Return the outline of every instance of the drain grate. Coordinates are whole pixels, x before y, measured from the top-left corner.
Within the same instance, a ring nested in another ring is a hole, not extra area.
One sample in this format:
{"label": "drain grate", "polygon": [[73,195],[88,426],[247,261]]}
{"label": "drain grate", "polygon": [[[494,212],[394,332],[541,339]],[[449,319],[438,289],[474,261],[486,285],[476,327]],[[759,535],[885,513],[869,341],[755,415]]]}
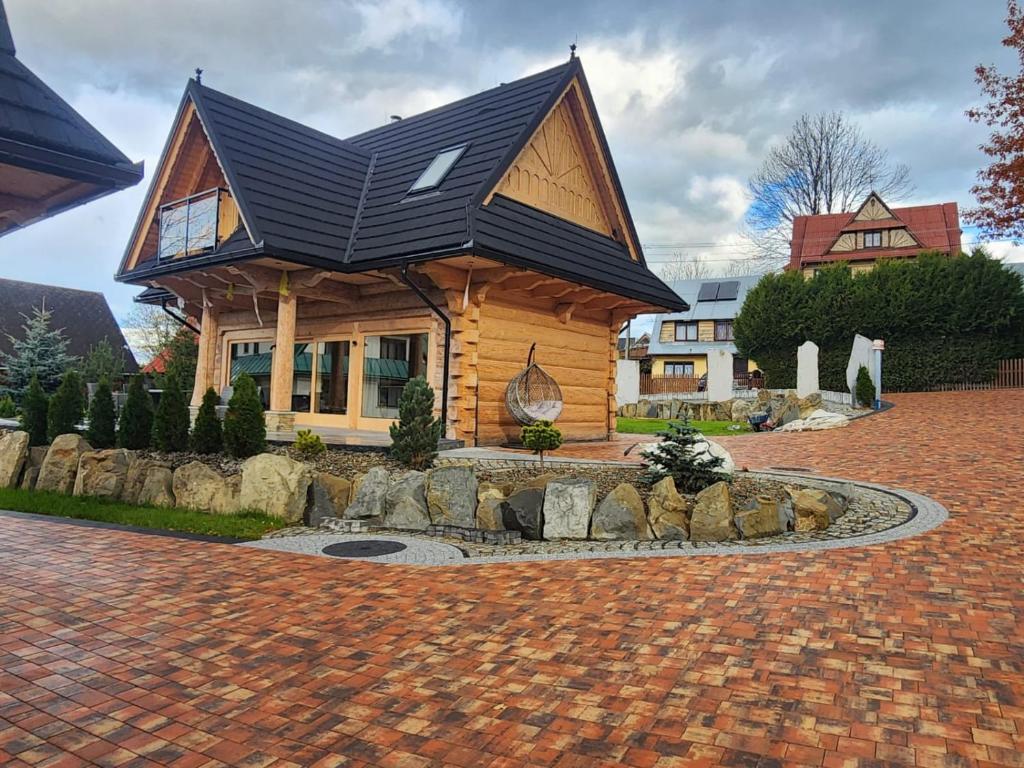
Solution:
{"label": "drain grate", "polygon": [[366,558],[394,554],[407,549],[407,545],[396,541],[371,539],[367,540],[339,542],[328,546],[322,549],[322,554],[335,557],[354,558]]}

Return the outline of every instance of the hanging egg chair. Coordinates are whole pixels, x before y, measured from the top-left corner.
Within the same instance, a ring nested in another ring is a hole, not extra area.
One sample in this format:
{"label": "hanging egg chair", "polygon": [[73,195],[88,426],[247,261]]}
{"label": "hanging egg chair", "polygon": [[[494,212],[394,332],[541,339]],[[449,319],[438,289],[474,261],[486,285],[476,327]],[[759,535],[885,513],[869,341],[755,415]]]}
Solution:
{"label": "hanging egg chair", "polygon": [[533,361],[536,343],[530,347],[526,368],[510,380],[505,394],[506,406],[510,414],[520,425],[527,426],[542,420],[555,421],[562,412],[563,404],[561,391],[557,383],[546,371]]}

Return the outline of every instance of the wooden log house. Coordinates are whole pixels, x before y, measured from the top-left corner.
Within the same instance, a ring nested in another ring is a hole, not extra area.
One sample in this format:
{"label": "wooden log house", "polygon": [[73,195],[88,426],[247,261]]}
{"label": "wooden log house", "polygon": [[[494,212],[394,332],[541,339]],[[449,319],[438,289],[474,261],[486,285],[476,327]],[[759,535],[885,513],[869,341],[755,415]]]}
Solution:
{"label": "wooden log house", "polygon": [[566,64],[343,140],[335,138],[190,81],[117,277],[146,288],[141,300],[180,306],[201,328],[193,407],[209,386],[221,393],[243,370],[256,378],[267,408],[268,428],[285,431],[304,426],[383,431],[397,418],[398,395],[407,379],[423,374],[435,389],[449,436],[471,445],[501,444],[518,438],[520,429],[503,404],[508,381],[525,367],[530,344],[537,343],[536,360],[559,382],[565,405],[558,424],[567,439],[607,439],[615,427],[615,364],[622,323],[640,313],[681,310],[686,305],[647,268],[580,61],[572,57]]}

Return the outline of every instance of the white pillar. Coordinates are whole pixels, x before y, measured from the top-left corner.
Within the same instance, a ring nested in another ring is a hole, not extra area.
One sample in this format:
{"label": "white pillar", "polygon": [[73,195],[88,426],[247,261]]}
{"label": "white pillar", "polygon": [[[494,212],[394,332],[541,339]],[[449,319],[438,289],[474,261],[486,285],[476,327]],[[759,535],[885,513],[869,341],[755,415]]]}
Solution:
{"label": "white pillar", "polygon": [[707,360],[708,368],[707,393],[709,402],[722,402],[732,398],[733,388],[733,354],[726,350],[713,350],[708,353]]}
{"label": "white pillar", "polygon": [[819,381],[818,353],[820,348],[812,341],[805,341],[797,350],[798,361],[796,394],[803,399],[813,393],[820,391]]}

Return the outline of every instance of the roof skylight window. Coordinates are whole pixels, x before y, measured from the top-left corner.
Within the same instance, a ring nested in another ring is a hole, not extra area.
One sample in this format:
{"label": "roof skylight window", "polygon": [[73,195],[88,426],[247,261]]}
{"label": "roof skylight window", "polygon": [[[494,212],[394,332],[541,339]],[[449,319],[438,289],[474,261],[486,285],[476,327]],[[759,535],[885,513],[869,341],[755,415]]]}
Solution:
{"label": "roof skylight window", "polygon": [[410,193],[425,191],[438,187],[445,177],[465,151],[468,145],[463,144],[458,146],[441,150],[419,177],[409,190]]}

